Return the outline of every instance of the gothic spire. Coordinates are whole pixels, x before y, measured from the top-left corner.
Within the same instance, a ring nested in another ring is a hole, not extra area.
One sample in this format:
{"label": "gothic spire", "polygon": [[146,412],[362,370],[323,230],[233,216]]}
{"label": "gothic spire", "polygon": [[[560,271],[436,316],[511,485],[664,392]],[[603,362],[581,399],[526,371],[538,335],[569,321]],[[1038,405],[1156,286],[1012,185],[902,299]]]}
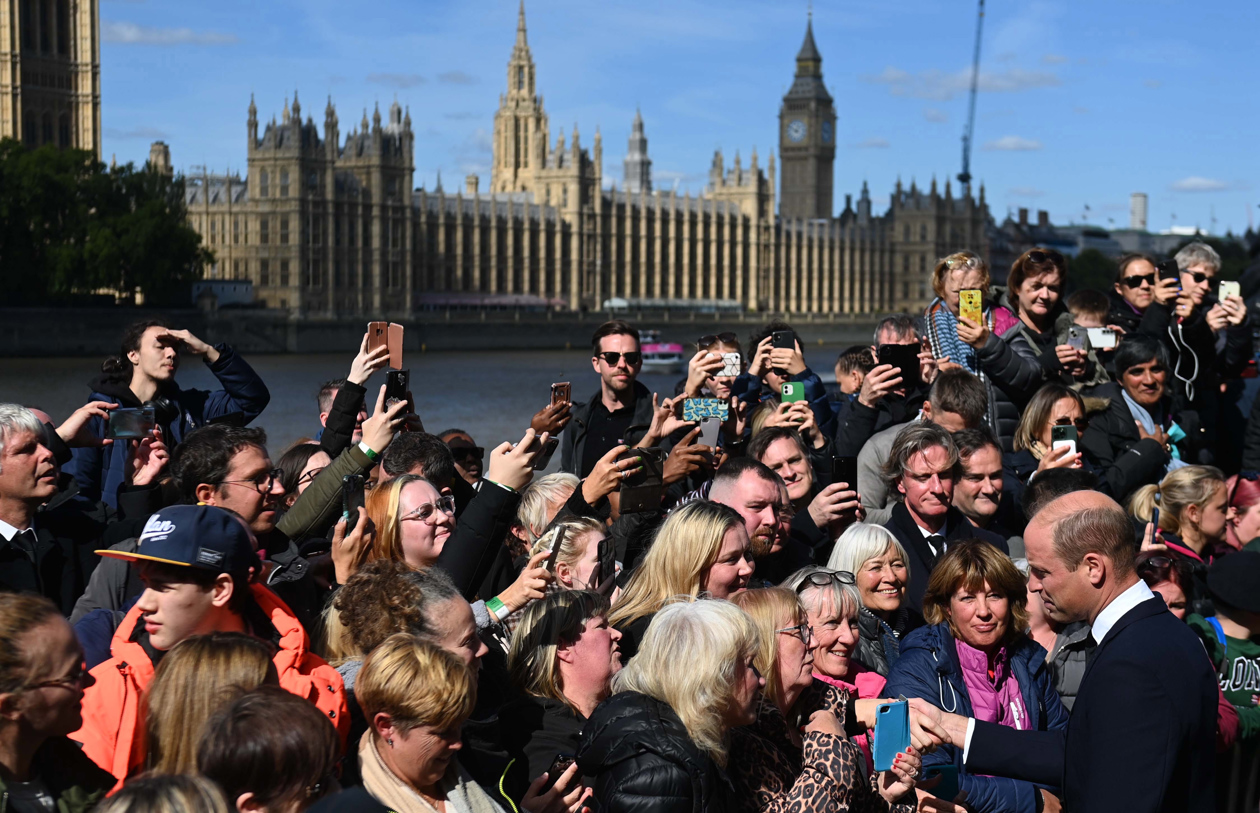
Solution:
{"label": "gothic spire", "polygon": [[528,49],[524,0],[520,0],[518,19],[517,35],[515,46],[519,49]]}
{"label": "gothic spire", "polygon": [[804,41],[796,57],[796,70],[793,84],[786,98],[811,99],[831,103],[831,97],[825,87],[822,76],[822,56],[816,45],[812,29],[812,14],[808,21]]}

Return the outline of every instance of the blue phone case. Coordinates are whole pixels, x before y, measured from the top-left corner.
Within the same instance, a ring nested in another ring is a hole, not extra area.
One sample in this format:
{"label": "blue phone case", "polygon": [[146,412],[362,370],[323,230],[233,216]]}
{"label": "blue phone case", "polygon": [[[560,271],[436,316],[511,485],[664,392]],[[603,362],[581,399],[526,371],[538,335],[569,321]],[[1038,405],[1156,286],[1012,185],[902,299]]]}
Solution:
{"label": "blue phone case", "polygon": [[874,767],[876,771],[891,770],[895,755],[906,750],[911,744],[908,715],[908,702],[900,701],[880,705],[877,711],[873,750]]}
{"label": "blue phone case", "polygon": [[951,802],[956,798],[959,792],[958,769],[956,765],[949,765],[939,765],[931,766],[925,769],[924,779],[929,780],[937,776],[941,777],[941,782],[928,792],[936,797]]}

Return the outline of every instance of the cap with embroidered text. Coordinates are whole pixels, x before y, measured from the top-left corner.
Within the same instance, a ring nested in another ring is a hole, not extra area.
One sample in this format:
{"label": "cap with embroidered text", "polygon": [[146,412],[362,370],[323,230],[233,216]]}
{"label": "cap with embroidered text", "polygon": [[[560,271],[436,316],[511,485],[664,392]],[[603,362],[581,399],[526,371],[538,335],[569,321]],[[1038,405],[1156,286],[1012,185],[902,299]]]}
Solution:
{"label": "cap with embroidered text", "polygon": [[259,561],[247,527],[236,515],[217,507],[204,505],[177,505],[165,508],[149,517],[138,540],[138,549],[134,552],[109,549],[95,551],[98,555],[133,562],[151,561],[171,565],[191,567],[236,575],[246,575],[250,568],[259,568]]}

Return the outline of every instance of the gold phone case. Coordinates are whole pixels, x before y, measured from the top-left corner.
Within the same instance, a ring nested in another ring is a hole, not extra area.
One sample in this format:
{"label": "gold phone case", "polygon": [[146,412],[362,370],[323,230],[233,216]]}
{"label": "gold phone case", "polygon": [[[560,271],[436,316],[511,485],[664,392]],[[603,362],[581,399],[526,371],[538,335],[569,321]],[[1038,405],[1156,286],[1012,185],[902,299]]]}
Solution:
{"label": "gold phone case", "polygon": [[978,325],[983,325],[983,299],[982,292],[977,289],[968,289],[960,291],[960,317],[968,319]]}

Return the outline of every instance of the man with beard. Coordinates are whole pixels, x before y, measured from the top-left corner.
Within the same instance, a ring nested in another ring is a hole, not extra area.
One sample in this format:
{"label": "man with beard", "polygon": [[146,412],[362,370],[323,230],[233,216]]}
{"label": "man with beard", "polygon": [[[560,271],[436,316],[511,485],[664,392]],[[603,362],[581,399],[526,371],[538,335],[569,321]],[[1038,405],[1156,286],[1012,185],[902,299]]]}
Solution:
{"label": "man with beard", "polygon": [[885,477],[890,491],[897,501],[890,520],[885,525],[898,539],[907,552],[911,577],[906,596],[906,603],[916,611],[922,611],[922,600],[932,571],[951,541],[974,538],[989,542],[1009,554],[1007,542],[1003,537],[974,525],[952,504],[959,467],[959,453],[949,433],[939,426],[921,423],[906,428],[897,438],[885,467]]}
{"label": "man with beard", "polygon": [[751,544],[751,552],[756,564],[755,577],[758,581],[775,584],[797,569],[812,563],[809,549],[788,535],[788,515],[794,514],[784,481],[768,467],[751,457],[731,459],[716,472],[708,499],[732,508],[743,517]]}
{"label": "man with beard", "polygon": [[634,445],[634,441],[626,435],[632,427],[641,427],[641,432],[651,425],[654,413],[651,393],[636,379],[643,366],[637,331],[625,321],[615,320],[603,323],[592,336],[592,368],[600,377],[600,389],[585,402],[573,404],[570,422],[564,432],[560,470],[585,478],[606,453],[620,444]]}

